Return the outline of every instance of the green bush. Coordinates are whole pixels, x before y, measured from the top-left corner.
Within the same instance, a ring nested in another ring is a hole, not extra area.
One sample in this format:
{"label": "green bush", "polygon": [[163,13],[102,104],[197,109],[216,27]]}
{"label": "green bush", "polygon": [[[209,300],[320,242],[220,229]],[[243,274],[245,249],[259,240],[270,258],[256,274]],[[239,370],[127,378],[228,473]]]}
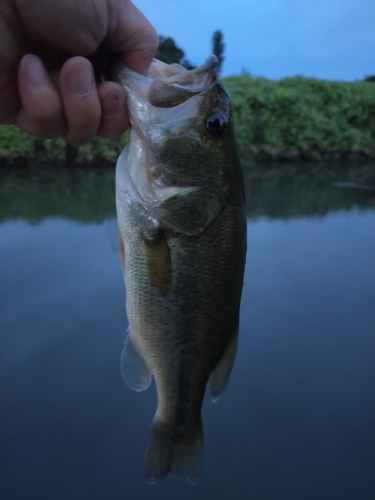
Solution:
{"label": "green bush", "polygon": [[48,163],[59,163],[63,164],[80,163],[101,163],[105,162],[114,163],[122,150],[128,139],[128,133],[118,137],[109,139],[95,138],[91,143],[76,147],[70,145],[61,139],[52,140],[33,137],[23,132],[16,127],[12,126],[0,126],[0,164],[16,165],[25,164]]}
{"label": "green bush", "polygon": [[375,86],[367,82],[332,82],[298,77],[272,81],[262,78],[232,77],[224,80],[226,85],[231,93],[236,136],[241,156],[254,158],[295,159],[369,158],[375,158]]}
{"label": "green bush", "polygon": [[[287,78],[277,81],[244,76],[225,78],[225,84],[231,93],[236,137],[240,154],[244,158],[289,160],[294,159],[321,159],[360,158],[375,159],[375,84],[366,81],[350,82],[332,82],[299,77]],[[32,137],[11,126],[0,126],[0,163],[14,164],[47,162],[52,163],[86,163],[115,162],[127,140],[127,134],[118,138],[108,139],[96,139],[90,143],[76,148],[67,144],[62,140],[46,140]]]}

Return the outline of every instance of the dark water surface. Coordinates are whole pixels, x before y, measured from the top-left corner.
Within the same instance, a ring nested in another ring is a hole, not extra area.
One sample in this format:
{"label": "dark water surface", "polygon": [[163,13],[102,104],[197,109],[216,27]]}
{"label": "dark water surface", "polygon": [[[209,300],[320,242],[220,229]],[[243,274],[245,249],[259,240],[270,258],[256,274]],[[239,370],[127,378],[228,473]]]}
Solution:
{"label": "dark water surface", "polygon": [[90,500],[189,499],[246,500],[373,500],[375,496],[375,192],[352,189],[340,189],[315,179],[273,176],[248,182],[248,255],[242,304],[239,352],[228,388],[217,404],[205,401],[203,411],[205,441],[201,480],[194,486],[171,477],[152,487],[144,480],[143,461],[145,446],[156,403],[154,386],[139,395],[129,390],[121,381],[119,361],[127,325],[124,304],[125,294],[117,250],[112,169],[79,170],[42,170],[0,171],[0,455],[0,499],[5,500]]}

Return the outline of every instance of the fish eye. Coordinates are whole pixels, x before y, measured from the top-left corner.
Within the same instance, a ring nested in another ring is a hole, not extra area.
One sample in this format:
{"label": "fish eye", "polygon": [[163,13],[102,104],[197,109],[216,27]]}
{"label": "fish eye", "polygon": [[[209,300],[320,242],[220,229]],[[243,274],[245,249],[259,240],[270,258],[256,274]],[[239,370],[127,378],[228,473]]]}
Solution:
{"label": "fish eye", "polygon": [[209,134],[215,137],[217,137],[223,134],[226,128],[227,123],[224,117],[219,113],[215,112],[208,117],[206,121],[206,129]]}

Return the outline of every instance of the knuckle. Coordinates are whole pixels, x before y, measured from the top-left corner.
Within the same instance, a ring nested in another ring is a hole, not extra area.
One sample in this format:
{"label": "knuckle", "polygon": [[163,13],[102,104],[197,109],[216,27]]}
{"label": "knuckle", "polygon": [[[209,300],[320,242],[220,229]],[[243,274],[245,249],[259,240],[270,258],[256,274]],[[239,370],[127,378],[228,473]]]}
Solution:
{"label": "knuckle", "polygon": [[159,36],[156,30],[152,27],[150,30],[148,38],[148,45],[151,53],[155,54],[158,48],[159,44]]}
{"label": "knuckle", "polygon": [[57,123],[56,121],[47,119],[42,120],[34,119],[34,117],[27,116],[22,119],[18,121],[17,125],[23,130],[31,135],[48,139],[55,139],[63,136],[65,132],[65,127],[64,123]]}
{"label": "knuckle", "polygon": [[86,126],[79,127],[75,126],[73,127],[69,127],[63,137],[65,141],[75,146],[79,146],[87,143],[91,141],[95,137],[97,129],[93,129]]}
{"label": "knuckle", "polygon": [[67,125],[67,129],[64,138],[67,142],[76,145],[81,145],[91,141],[96,135],[99,128],[100,116],[100,106],[98,109],[94,108],[81,108],[78,106],[73,110],[69,110],[69,113],[66,113]]}
{"label": "knuckle", "polygon": [[61,110],[56,106],[51,106],[43,102],[35,103],[35,104],[32,108],[27,110],[27,117],[30,122],[34,128],[43,132],[44,135],[48,133],[54,135],[59,134],[63,126],[63,122]]}

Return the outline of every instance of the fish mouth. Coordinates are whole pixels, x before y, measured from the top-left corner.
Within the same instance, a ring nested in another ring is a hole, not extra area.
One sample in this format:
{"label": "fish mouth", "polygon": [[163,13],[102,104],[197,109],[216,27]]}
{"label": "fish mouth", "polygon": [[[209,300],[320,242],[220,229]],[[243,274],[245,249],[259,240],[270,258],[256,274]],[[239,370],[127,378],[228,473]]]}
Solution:
{"label": "fish mouth", "polygon": [[203,64],[193,69],[189,70],[183,66],[177,63],[167,64],[159,60],[154,58],[148,71],[148,76],[154,79],[163,79],[172,83],[178,83],[181,85],[189,85],[209,72],[215,72],[216,77],[218,72],[218,58],[214,55],[210,55]]}
{"label": "fish mouth", "polygon": [[148,74],[153,80],[149,88],[148,97],[150,104],[156,107],[173,107],[189,99],[191,96],[199,94],[210,89],[216,85],[219,77],[218,72],[218,60],[216,56],[212,55],[200,66],[192,70],[188,70],[182,66],[178,64],[167,65],[155,59],[151,65]]}
{"label": "fish mouth", "polygon": [[212,89],[219,81],[219,69],[218,60],[215,55],[211,55],[202,65],[196,68],[189,70],[179,64],[175,63],[169,65],[158,60],[154,59],[151,64],[147,76],[141,75],[126,67],[119,61],[115,62],[113,73],[115,81],[125,86],[128,90],[142,94],[145,99],[153,106],[159,108],[172,108],[186,101],[193,96]]}

